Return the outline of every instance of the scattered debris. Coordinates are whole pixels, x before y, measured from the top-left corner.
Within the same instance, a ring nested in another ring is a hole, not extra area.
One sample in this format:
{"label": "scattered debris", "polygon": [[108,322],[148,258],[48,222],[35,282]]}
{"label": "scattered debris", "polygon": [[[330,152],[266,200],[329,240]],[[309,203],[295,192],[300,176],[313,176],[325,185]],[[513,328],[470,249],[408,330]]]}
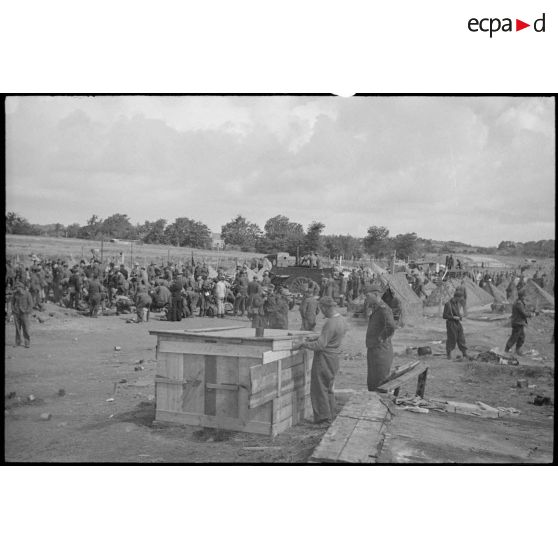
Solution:
{"label": "scattered debris", "polygon": [[149,394],[151,395],[147,395],[149,396],[147,397],[148,401],[152,401],[156,398],[155,397],[153,394]]}
{"label": "scattered debris", "polygon": [[517,359],[513,355],[506,353],[501,353],[497,348],[487,351],[481,352],[477,355],[476,360],[483,362],[496,364],[511,365],[518,365],[519,363]]}
{"label": "scattered debris", "polygon": [[448,412],[453,413],[468,415],[478,416],[486,418],[498,418],[499,416],[498,410],[483,403],[484,407],[476,403],[474,404],[462,402],[448,401],[446,408]]}
{"label": "scattered debris", "polygon": [[16,397],[16,393],[17,392],[13,391],[9,393],[7,397],[9,398],[7,399],[12,399]]}
{"label": "scattered debris", "polygon": [[535,384],[531,384],[527,386],[529,390],[530,389],[536,389],[537,387],[537,385]]}
{"label": "scattered debris", "polygon": [[144,366],[139,365],[134,367],[134,371],[142,371],[144,370]]}
{"label": "scattered debris", "polygon": [[406,410],[411,412],[420,413],[429,413],[429,409],[425,407],[405,406],[398,407],[402,410]]}
{"label": "scattered debris", "polygon": [[524,388],[528,386],[528,380],[526,379],[518,379],[516,385],[517,388]]}
{"label": "scattered debris", "polygon": [[533,403],[534,405],[539,406],[547,405],[551,405],[551,401],[550,397],[546,396],[537,395],[534,400]]}
{"label": "scattered debris", "polygon": [[427,346],[422,346],[417,348],[417,353],[420,356],[430,355],[432,354],[432,350],[431,347]]}
{"label": "scattered debris", "polygon": [[27,397],[28,401],[33,402],[36,398],[35,396],[31,394]]}
{"label": "scattered debris", "polygon": [[144,363],[144,359],[142,359],[138,361],[137,364],[141,364],[140,365]]}
{"label": "scattered debris", "polygon": [[510,415],[518,414],[522,413],[519,410],[512,407],[507,408],[505,407],[498,407],[499,416]]}
{"label": "scattered debris", "polygon": [[65,389],[64,388],[60,388],[58,391],[58,396],[62,396],[61,397],[66,395]]}
{"label": "scattered debris", "polygon": [[114,351],[120,351],[121,349],[121,347],[119,346],[114,346]]}
{"label": "scattered debris", "polygon": [[127,383],[127,379],[121,379],[118,383],[122,384]]}
{"label": "scattered debris", "polygon": [[110,414],[108,418],[110,419],[114,417],[114,414],[111,414],[111,416]]}
{"label": "scattered debris", "polygon": [[67,426],[68,423],[66,422],[61,422],[56,426],[60,427],[64,427]]}
{"label": "scattered debris", "polygon": [[40,415],[40,419],[46,421],[50,420],[52,416],[50,413],[43,413]]}
{"label": "scattered debris", "polygon": [[113,402],[116,400],[113,398],[110,398],[106,399],[106,402]]}
{"label": "scattered debris", "polygon": [[78,342],[78,338],[77,337],[73,339],[73,342]]}

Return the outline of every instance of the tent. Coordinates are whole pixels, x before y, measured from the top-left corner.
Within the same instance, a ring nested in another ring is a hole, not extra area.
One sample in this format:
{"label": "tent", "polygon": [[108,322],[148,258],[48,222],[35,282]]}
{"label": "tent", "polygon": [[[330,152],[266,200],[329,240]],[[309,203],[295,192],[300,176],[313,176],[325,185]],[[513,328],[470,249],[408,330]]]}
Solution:
{"label": "tent", "polygon": [[547,292],[531,279],[528,279],[524,289],[526,292],[526,301],[527,305],[538,311],[542,309],[554,309],[554,297]]}
{"label": "tent", "polygon": [[493,284],[487,281],[482,288],[493,297],[495,302],[500,303],[508,303],[506,292]]}
{"label": "tent", "polygon": [[456,288],[464,280],[467,296],[467,308],[471,308],[484,306],[493,303],[495,299],[493,296],[481,288],[467,277],[464,279],[452,279],[444,282],[432,292],[426,300],[426,306],[435,306],[441,303],[444,304],[452,297]]}
{"label": "tent", "polygon": [[387,274],[379,276],[379,280],[385,287],[389,286],[397,297],[401,301],[403,322],[406,323],[409,317],[419,317],[423,315],[423,304],[421,300],[412,289],[409,284],[405,272],[399,272],[394,274]]}

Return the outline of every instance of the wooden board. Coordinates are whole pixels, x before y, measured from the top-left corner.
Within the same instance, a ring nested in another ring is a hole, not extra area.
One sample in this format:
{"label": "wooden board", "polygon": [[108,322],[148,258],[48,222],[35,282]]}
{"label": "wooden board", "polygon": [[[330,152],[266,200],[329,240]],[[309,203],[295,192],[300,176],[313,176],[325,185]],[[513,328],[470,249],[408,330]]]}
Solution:
{"label": "wooden board", "polygon": [[392,416],[376,392],[365,392],[356,392],[335,419],[311,457],[311,461],[320,462],[353,463],[375,463],[380,453],[387,425]]}
{"label": "wooden board", "polygon": [[532,444],[532,425],[518,421],[493,420],[451,413],[439,413],[417,414],[395,409],[395,413],[389,425],[378,462],[383,463],[545,463],[552,462],[553,433],[549,432],[546,451],[542,446],[530,456],[527,450]]}
{"label": "wooden board", "polygon": [[156,414],[156,421],[161,422],[168,422],[194,426],[229,430],[268,435],[272,434],[272,426],[270,422],[249,421],[247,422],[227,417],[210,416],[196,413],[166,411],[157,409]]}
{"label": "wooden board", "polygon": [[376,388],[376,391],[383,393],[388,393],[400,387],[404,384],[412,380],[416,380],[427,368],[421,366],[417,366],[411,370],[406,372],[402,375],[397,377],[394,379],[386,381]]}
{"label": "wooden board", "polygon": [[193,354],[220,356],[226,356],[260,358],[266,351],[266,347],[262,347],[236,344],[224,344],[196,342],[178,341],[171,341],[161,340],[159,343],[158,354],[164,353]]}

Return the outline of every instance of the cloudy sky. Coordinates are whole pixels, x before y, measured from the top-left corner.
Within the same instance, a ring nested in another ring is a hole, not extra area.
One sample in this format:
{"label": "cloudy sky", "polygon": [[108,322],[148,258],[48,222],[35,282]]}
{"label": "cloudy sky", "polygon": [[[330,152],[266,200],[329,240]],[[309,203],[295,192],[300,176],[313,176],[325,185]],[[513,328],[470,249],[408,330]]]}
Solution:
{"label": "cloudy sky", "polygon": [[163,218],[189,217],[203,222],[215,231],[239,213],[263,227],[267,219],[280,213],[305,226],[316,219],[326,224],[325,233],[364,236],[369,225],[386,226],[392,235],[413,231],[425,238],[493,246],[502,240],[522,241],[554,238],[555,164],[554,100],[546,98],[505,98],[380,97],[358,98],[301,97],[179,97],[114,96],[108,97],[9,97],[6,101],[6,211],[15,211],[35,224],[85,222],[94,213],[104,218],[115,213],[126,213],[134,223]]}

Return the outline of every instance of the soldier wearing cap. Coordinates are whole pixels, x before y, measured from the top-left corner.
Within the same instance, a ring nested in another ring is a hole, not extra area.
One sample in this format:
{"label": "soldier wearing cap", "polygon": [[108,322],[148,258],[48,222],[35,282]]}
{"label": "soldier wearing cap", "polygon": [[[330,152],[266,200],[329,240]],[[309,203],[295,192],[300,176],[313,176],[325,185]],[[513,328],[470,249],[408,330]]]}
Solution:
{"label": "soldier wearing cap", "polygon": [[373,391],[389,376],[393,358],[393,351],[391,339],[395,331],[396,326],[391,309],[381,299],[382,289],[379,284],[374,283],[365,287],[366,303],[370,313],[366,335],[367,359],[367,386],[369,391]]}
{"label": "soldier wearing cap", "polygon": [[302,320],[302,329],[306,331],[314,331],[316,324],[316,319],[319,312],[318,302],[317,297],[314,296],[313,292],[307,289],[303,291],[303,298],[299,306],[299,310]]}
{"label": "soldier wearing cap", "polygon": [[293,349],[303,348],[315,351],[311,371],[311,382],[310,391],[314,417],[314,423],[319,424],[323,423],[328,424],[333,420],[335,409],[334,386],[335,375],[339,372],[339,356],[341,352],[341,343],[347,331],[346,323],[337,310],[337,305],[331,297],[322,297],[319,302],[320,309],[326,318],[319,338],[315,341],[309,342],[295,343]]}
{"label": "soldier wearing cap", "polygon": [[456,290],[452,298],[445,304],[442,317],[446,322],[447,339],[446,342],[446,351],[448,360],[451,360],[451,353],[457,344],[464,357],[467,357],[467,348],[463,328],[461,322],[462,318],[461,311],[463,303],[460,292]]}
{"label": "soldier wearing cap", "polygon": [[15,342],[17,346],[21,345],[21,336],[23,335],[25,349],[30,347],[30,315],[33,309],[33,298],[28,290],[26,290],[24,284],[18,281],[15,285],[15,290],[11,300],[12,311],[16,332]]}
{"label": "soldier wearing cap", "polygon": [[525,304],[526,291],[522,288],[517,294],[518,298],[512,308],[511,324],[512,328],[512,333],[505,346],[505,352],[509,352],[515,344],[517,355],[522,356],[521,348],[525,341],[525,328],[527,325],[527,319],[532,316],[527,310]]}

